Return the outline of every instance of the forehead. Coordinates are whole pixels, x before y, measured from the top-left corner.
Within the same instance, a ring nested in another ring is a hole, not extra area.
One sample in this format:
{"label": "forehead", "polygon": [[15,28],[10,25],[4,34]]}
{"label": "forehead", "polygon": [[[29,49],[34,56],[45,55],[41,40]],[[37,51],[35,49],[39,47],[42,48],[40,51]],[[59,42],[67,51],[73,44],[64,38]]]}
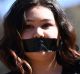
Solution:
{"label": "forehead", "polygon": [[25,13],[26,19],[33,19],[31,20],[36,19],[51,19],[52,20],[53,19],[54,21],[54,17],[53,13],[49,8],[41,6],[36,6],[30,9],[31,10],[25,11]]}

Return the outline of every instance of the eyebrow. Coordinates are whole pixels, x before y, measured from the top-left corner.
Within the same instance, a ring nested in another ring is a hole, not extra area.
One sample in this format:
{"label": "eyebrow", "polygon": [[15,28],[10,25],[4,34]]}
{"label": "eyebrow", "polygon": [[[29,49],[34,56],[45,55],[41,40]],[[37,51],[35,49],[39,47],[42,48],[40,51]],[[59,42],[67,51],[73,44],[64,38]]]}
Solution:
{"label": "eyebrow", "polygon": [[[52,19],[42,19],[44,20],[39,20],[42,22],[50,21]],[[31,19],[27,19],[26,22],[33,22],[35,21]]]}

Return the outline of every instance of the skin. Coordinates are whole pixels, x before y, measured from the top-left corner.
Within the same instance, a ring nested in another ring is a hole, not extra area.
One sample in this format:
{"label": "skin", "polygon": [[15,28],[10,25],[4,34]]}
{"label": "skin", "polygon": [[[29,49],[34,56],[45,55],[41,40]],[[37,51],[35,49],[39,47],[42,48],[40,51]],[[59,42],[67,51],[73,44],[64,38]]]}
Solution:
{"label": "skin", "polygon": [[33,8],[27,12],[24,13],[24,18],[26,23],[25,27],[27,27],[29,27],[27,29],[25,28],[25,29],[22,34],[22,39],[27,39],[35,37],[39,37],[42,36],[40,37],[51,38],[57,38],[58,36],[58,28],[57,28],[55,20],[53,14],[49,9],[44,7],[44,8],[40,6],[38,6]]}
{"label": "skin", "polygon": [[[24,13],[24,17],[26,24],[24,27],[25,27],[21,35],[22,39],[28,39],[37,37],[37,38],[41,37],[46,38],[56,38],[57,40],[58,36],[58,30],[55,19],[54,20],[54,16],[51,10],[45,7],[41,6],[36,6],[32,8],[27,12],[25,11]],[[30,61],[31,62],[29,62],[32,68],[33,72],[33,74],[54,74],[52,73],[57,74],[61,74],[62,68],[57,62],[55,58],[56,55],[54,51],[52,52],[25,52],[26,57],[28,57]]]}

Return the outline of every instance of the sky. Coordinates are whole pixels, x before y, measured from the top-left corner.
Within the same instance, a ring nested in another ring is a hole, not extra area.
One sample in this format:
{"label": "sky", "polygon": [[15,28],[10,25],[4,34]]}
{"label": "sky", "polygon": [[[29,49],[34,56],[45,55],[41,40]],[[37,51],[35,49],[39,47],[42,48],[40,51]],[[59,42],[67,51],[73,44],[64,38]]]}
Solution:
{"label": "sky", "polygon": [[[10,7],[15,0],[0,0],[0,16],[3,17]],[[74,5],[80,4],[80,0],[58,0],[58,1],[60,4],[62,8],[68,8]]]}
{"label": "sky", "polygon": [[58,1],[62,7],[67,8],[71,7],[75,5],[80,5],[80,0],[58,0]]}

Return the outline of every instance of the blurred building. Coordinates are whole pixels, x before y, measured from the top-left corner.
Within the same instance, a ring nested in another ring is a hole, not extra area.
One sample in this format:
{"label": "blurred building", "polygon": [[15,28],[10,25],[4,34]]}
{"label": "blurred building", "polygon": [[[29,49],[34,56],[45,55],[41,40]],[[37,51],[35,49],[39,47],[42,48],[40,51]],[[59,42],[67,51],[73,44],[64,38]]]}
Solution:
{"label": "blurred building", "polygon": [[70,8],[66,8],[65,11],[67,16],[70,20],[74,26],[77,34],[77,40],[79,47],[80,45],[80,5],[76,6]]}

